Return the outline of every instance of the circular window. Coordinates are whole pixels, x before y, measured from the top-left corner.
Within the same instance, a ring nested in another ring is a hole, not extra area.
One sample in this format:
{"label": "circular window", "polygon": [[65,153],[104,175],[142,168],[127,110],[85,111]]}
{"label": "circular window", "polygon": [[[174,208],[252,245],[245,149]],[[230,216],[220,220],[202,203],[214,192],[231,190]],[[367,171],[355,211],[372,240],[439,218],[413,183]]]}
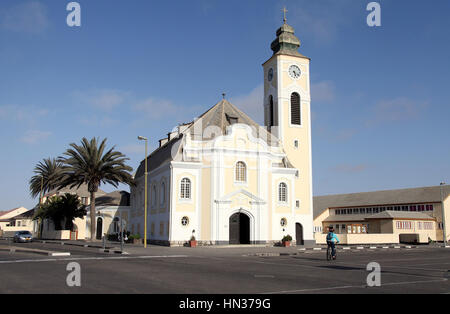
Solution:
{"label": "circular window", "polygon": [[182,218],[181,221],[182,226],[187,226],[189,223],[189,218],[185,216],[185,217]]}
{"label": "circular window", "polygon": [[287,219],[286,218],[282,218],[280,222],[280,224],[283,228],[284,227],[287,225]]}

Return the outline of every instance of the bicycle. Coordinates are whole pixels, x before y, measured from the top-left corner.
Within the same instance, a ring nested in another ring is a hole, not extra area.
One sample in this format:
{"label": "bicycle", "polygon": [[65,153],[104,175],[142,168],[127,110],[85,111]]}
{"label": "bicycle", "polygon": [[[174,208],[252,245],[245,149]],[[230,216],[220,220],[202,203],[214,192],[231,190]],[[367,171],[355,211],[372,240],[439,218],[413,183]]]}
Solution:
{"label": "bicycle", "polygon": [[[327,261],[333,260],[332,252],[332,248],[330,244],[328,242],[327,245],[327,250],[326,255]],[[335,254],[334,259],[338,258],[337,257],[337,254],[336,243],[335,246]]]}

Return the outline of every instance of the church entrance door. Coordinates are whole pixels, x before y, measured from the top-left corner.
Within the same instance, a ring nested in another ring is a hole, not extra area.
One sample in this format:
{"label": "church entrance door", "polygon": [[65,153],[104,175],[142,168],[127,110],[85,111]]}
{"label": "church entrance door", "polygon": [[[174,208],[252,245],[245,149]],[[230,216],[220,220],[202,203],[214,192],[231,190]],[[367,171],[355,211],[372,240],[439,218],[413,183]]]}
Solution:
{"label": "church entrance door", "polygon": [[101,241],[102,237],[103,221],[101,217],[97,218],[96,233],[96,239]]}
{"label": "church entrance door", "polygon": [[230,217],[229,222],[229,244],[250,244],[250,218],[246,214],[240,213],[236,213]]}
{"label": "church entrance door", "polygon": [[303,228],[301,224],[300,223],[296,223],[296,244],[299,245],[304,245],[303,234]]}

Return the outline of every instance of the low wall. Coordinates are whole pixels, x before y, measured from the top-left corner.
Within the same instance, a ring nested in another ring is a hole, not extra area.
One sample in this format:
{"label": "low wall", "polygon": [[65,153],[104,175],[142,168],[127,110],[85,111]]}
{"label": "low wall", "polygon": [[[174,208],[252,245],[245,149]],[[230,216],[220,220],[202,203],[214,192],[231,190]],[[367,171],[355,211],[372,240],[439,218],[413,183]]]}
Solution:
{"label": "low wall", "polygon": [[[399,244],[399,234],[385,234],[379,233],[381,234],[336,234],[341,244],[346,244],[350,245],[355,244]],[[317,244],[326,244],[326,234],[320,234],[316,233],[315,236]]]}
{"label": "low wall", "polygon": [[16,231],[28,231],[32,233],[33,229],[32,226],[17,226],[11,227],[7,226],[9,227],[3,227],[3,228],[0,232],[0,236],[7,238],[8,237],[13,237]]}
{"label": "low wall", "polygon": [[71,231],[69,230],[50,231],[43,230],[41,237],[42,239],[55,240],[70,240],[70,235]]}

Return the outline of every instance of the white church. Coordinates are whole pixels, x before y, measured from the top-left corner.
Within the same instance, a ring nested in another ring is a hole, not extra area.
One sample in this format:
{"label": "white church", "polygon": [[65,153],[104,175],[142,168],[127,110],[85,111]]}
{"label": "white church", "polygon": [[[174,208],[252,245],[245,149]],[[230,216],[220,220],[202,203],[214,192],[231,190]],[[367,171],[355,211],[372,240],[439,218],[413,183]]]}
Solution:
{"label": "white church", "polygon": [[[177,129],[159,142],[159,147],[147,157],[148,204],[147,237],[149,243],[173,246],[183,245],[194,235],[199,245],[244,244],[269,244],[279,242],[286,235],[292,236],[294,245],[314,244],[313,223],[311,146],[310,77],[310,59],[299,53],[300,41],[294,34],[294,29],[286,23],[286,18],[283,25],[276,32],[276,38],[271,45],[273,55],[263,64],[264,76],[264,114],[265,126],[260,126],[225,98],[190,123],[179,125]],[[131,215],[128,227],[131,232],[144,236],[145,172],[145,161],[142,161],[135,175],[136,186],[131,188]]]}

